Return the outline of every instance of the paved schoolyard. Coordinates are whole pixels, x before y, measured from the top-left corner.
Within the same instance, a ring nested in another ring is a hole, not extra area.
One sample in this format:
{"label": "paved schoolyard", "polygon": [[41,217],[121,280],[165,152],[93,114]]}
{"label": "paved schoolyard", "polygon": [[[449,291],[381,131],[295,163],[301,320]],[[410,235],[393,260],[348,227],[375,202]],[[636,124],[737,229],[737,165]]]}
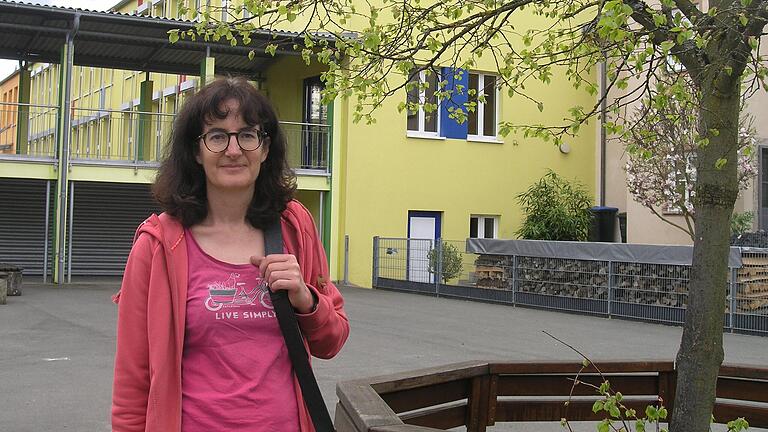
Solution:
{"label": "paved schoolyard", "polygon": [[[542,360],[577,359],[578,355],[541,332],[546,330],[573,345],[594,359],[626,359],[631,358],[674,359],[682,329],[677,327],[592,317],[383,291],[348,287],[342,289],[352,328],[350,339],[342,352],[331,361],[315,360],[314,365],[325,397],[332,409],[336,402],[335,383],[342,380],[402,371],[474,359]],[[8,304],[0,307],[0,430],[12,432],[67,431],[108,431],[113,357],[114,353],[116,307],[109,299],[120,283],[115,280],[82,282],[62,287],[25,282],[23,297],[8,297]],[[768,337],[725,334],[726,362],[768,364]],[[538,427],[514,430],[544,430]]]}

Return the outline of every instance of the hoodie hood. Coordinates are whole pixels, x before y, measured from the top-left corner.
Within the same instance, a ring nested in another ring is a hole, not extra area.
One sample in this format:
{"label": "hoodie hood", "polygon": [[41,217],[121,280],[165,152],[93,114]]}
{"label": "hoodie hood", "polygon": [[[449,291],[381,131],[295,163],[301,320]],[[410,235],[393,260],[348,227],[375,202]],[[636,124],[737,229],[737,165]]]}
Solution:
{"label": "hoodie hood", "polygon": [[[153,213],[137,227],[133,241],[134,245],[141,234],[145,234],[150,236],[157,240],[163,248],[169,261],[172,255],[180,245],[184,239],[184,231],[183,227],[177,219],[165,213],[158,215]],[[114,304],[119,303],[120,295],[119,291],[111,297]]]}

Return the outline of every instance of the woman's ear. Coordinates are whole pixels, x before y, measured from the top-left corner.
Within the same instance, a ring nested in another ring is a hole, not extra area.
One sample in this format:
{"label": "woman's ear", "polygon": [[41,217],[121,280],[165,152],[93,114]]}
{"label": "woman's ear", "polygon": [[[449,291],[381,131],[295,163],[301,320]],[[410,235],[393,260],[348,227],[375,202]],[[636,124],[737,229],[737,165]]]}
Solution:
{"label": "woman's ear", "polygon": [[200,143],[197,143],[197,145],[195,153],[195,159],[199,165],[202,165],[203,164],[202,159],[200,145]]}
{"label": "woman's ear", "polygon": [[271,138],[268,137],[265,141],[264,146],[263,144],[263,149],[261,157],[261,163],[265,162],[268,156],[270,146],[271,142]]}

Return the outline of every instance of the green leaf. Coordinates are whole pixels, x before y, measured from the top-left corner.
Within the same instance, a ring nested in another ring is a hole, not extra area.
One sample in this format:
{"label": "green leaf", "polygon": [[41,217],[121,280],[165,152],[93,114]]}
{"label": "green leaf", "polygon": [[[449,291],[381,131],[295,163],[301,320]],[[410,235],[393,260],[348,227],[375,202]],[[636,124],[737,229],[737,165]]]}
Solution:
{"label": "green leaf", "polygon": [[748,19],[743,13],[739,15],[739,20],[742,26],[746,26],[748,23]]}
{"label": "green leaf", "polygon": [[609,413],[612,417],[617,418],[619,418],[621,414],[620,415],[620,411],[618,407],[614,405],[611,405],[609,409]]}
{"label": "green leaf", "polygon": [[637,420],[635,423],[635,432],[645,432],[645,421],[643,420]]}
{"label": "green leaf", "polygon": [[253,60],[255,57],[255,52],[252,50],[248,52],[248,56],[249,60]]}
{"label": "green leaf", "polygon": [[537,106],[538,110],[543,113],[544,107],[543,103],[539,102],[538,101]]}
{"label": "green leaf", "polygon": [[646,416],[649,421],[654,421],[658,420],[658,410],[655,406],[648,405],[646,408],[645,412]]}
{"label": "green leaf", "polygon": [[276,55],[277,45],[275,44],[268,44],[265,48],[265,53],[269,54],[274,57]]}
{"label": "green leaf", "polygon": [[666,54],[675,46],[675,42],[671,41],[665,41],[660,44],[660,46],[664,54]]}
{"label": "green leaf", "polygon": [[597,426],[597,431],[600,432],[609,432],[610,430],[610,424],[609,420],[605,419],[604,418]]}
{"label": "green leaf", "polygon": [[172,44],[177,42],[179,39],[179,34],[178,30],[169,30],[168,32],[169,36],[169,40]]}
{"label": "green leaf", "polygon": [[601,400],[598,400],[594,402],[592,409],[593,412],[596,413],[603,410],[604,404],[605,403]]}

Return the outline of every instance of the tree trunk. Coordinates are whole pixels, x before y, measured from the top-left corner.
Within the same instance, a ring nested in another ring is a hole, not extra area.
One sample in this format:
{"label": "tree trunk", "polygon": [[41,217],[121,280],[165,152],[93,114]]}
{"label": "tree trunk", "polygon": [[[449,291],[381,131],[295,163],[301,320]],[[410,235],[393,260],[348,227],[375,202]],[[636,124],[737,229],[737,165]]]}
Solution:
{"label": "tree trunk", "polygon": [[[722,346],[728,272],[729,239],[730,235],[729,222],[738,193],[737,176],[737,156],[739,105],[740,100],[738,78],[727,83],[709,81],[710,85],[701,85],[702,101],[699,123],[699,135],[710,138],[709,144],[698,149],[696,164],[697,168],[696,193],[694,204],[696,213],[693,258],[686,315],[682,338],[677,357],[677,386],[670,427],[671,432],[706,432],[710,430],[710,421],[713,409],[718,371],[724,357]],[[721,158],[728,160],[723,168],[717,169],[716,163]],[[718,129],[719,135],[711,133],[711,129]]]}

